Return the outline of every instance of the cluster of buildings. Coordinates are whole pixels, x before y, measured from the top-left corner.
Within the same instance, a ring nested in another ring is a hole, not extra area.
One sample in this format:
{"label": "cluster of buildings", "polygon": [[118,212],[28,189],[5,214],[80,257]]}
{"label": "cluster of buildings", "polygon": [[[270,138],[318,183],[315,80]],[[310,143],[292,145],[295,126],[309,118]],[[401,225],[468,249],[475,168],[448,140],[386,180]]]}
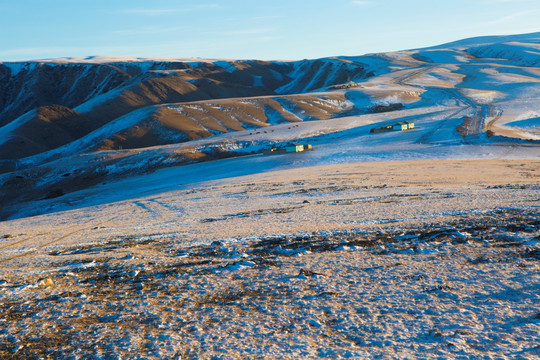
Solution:
{"label": "cluster of buildings", "polygon": [[264,152],[265,155],[278,154],[291,153],[302,152],[310,150],[312,150],[312,145],[308,144],[307,145],[294,143],[281,148],[273,148],[269,150]]}
{"label": "cluster of buildings", "polygon": [[394,124],[381,127],[373,128],[369,131],[372,133],[376,133],[392,131],[404,131],[409,130],[414,128],[414,123],[409,121],[404,121],[406,122],[399,122]]}
{"label": "cluster of buildings", "polygon": [[[312,145],[308,144],[302,144],[294,143],[277,148],[273,148],[264,152],[265,155],[281,154],[290,153],[295,153],[307,151],[312,150]],[[405,122],[400,122],[389,125],[384,126],[370,129],[370,133],[377,133],[395,131],[405,131],[409,130],[414,129],[415,126],[413,122],[409,121],[403,121]]]}

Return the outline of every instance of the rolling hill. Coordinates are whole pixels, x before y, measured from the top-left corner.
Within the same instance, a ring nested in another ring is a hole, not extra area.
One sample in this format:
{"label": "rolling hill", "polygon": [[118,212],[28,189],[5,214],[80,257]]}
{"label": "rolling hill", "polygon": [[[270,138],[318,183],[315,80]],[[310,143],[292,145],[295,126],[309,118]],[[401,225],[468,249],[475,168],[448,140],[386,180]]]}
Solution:
{"label": "rolling hill", "polygon": [[[57,59],[0,64],[0,177],[0,197],[3,204],[17,204],[69,193],[104,181],[151,172],[160,168],[241,155],[255,154],[287,142],[308,141],[319,145],[319,153],[325,161],[356,161],[384,156],[402,158],[488,156],[510,146],[536,157],[540,138],[539,118],[540,78],[540,33],[513,36],[472,38],[431,48],[358,56],[289,61],[117,58],[94,57]],[[417,126],[412,133],[369,135],[370,128],[404,120],[414,121]],[[2,208],[3,216],[14,214],[9,205]],[[334,152],[324,154],[325,145]]]}
{"label": "rolling hill", "polygon": [[[0,64],[0,358],[170,359],[400,359],[405,358],[538,359],[540,259],[540,33],[467,39],[430,48],[357,56],[294,61],[116,58],[70,58]],[[306,149],[312,151],[288,152],[282,149]]]}

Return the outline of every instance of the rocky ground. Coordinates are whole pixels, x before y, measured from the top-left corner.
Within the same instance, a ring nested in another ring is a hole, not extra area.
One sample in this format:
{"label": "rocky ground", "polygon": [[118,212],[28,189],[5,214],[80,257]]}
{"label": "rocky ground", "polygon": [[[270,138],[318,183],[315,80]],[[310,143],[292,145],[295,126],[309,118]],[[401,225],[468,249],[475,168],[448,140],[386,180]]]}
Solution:
{"label": "rocky ground", "polygon": [[539,260],[540,248],[539,161],[438,161],[353,164],[284,171],[198,184],[192,187],[118,202],[0,223],[0,359],[59,358],[134,359],[341,358],[461,358],[534,359],[540,357]]}

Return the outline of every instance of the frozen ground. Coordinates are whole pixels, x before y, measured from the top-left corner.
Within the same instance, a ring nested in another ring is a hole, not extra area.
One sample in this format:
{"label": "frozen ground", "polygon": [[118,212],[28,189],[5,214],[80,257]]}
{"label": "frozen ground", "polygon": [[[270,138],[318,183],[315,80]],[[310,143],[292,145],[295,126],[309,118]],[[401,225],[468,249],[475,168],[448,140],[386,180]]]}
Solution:
{"label": "frozen ground", "polygon": [[[536,160],[445,161],[441,160],[330,165],[272,172],[204,182],[126,200],[0,223],[0,279],[3,327],[0,332],[1,358],[279,358],[537,358],[540,354],[537,342],[540,328],[539,299],[539,235],[540,163]],[[100,192],[105,195],[116,192],[113,186]]]}
{"label": "frozen ground", "polygon": [[[222,90],[240,79],[247,82],[242,95],[270,81],[278,89],[269,95],[181,102],[150,101],[122,108],[133,99],[125,85],[80,104],[77,109],[86,114],[108,104],[125,110],[98,128],[62,144],[0,162],[0,300],[0,359],[227,359],[260,358],[305,359],[316,358],[433,359],[540,359],[540,190],[539,75],[538,34],[517,37],[472,39],[433,48],[362,56],[300,61],[288,64],[183,59],[192,71],[211,71],[200,79],[169,66],[166,59],[87,58],[47,61],[66,68],[93,63],[140,67],[141,76],[154,79],[150,88],[164,94],[206,86],[216,73]],[[0,129],[0,142],[22,148],[12,135],[34,137],[36,115],[28,112]],[[295,142],[310,143],[312,152],[266,156],[263,151]],[[373,134],[371,128],[412,120],[415,129]],[[25,65],[10,64],[14,74],[26,74]],[[249,64],[267,77],[245,71]],[[151,99],[158,94],[150,91],[137,93]]]}

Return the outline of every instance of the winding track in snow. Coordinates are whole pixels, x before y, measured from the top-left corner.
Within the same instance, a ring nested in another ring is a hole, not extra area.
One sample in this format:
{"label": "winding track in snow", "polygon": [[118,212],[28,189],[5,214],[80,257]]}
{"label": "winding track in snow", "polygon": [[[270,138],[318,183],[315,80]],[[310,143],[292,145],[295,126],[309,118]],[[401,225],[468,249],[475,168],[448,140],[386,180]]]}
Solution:
{"label": "winding track in snow", "polygon": [[[40,244],[36,246],[25,252],[23,252],[10,256],[5,257],[0,259],[0,264],[24,257],[34,254],[40,250],[72,236],[72,235],[90,230],[101,225],[105,224],[120,218],[121,215],[118,215],[114,217],[102,217],[102,221],[95,223],[91,223],[91,225],[80,228],[78,225],[74,225],[70,228],[77,227],[77,229],[69,232],[59,237],[53,237],[53,239]],[[1,250],[18,245],[28,243],[36,239],[39,235],[20,240],[19,241],[7,244],[0,248]]]}

